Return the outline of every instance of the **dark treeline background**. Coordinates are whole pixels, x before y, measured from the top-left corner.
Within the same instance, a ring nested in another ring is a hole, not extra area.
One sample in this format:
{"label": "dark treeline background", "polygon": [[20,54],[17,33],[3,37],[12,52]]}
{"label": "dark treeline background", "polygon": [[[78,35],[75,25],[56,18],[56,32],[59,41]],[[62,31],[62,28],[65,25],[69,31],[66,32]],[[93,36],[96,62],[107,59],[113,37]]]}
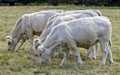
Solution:
{"label": "dark treeline background", "polygon": [[85,5],[89,6],[93,5],[98,6],[120,6],[120,0],[0,0],[0,3],[9,3],[10,5],[14,5],[16,3],[22,3],[24,5],[28,5],[26,4],[32,3],[34,5],[40,5],[46,3],[44,4],[53,5],[67,4],[81,5]]}
{"label": "dark treeline background", "polygon": [[37,3],[47,3],[51,5],[55,5],[64,4],[69,4],[82,5],[89,5],[102,6],[102,5],[107,6],[120,6],[120,0],[36,0]]}

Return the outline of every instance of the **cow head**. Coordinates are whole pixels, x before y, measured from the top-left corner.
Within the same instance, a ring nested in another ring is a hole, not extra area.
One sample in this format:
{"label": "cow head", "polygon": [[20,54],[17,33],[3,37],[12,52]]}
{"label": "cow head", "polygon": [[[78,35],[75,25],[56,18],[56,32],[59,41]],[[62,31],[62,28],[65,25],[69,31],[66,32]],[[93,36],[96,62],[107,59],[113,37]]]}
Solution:
{"label": "cow head", "polygon": [[40,52],[38,52],[41,56],[41,63],[44,64],[48,63],[49,61],[49,56],[50,58],[49,53],[50,52],[48,52],[44,49],[42,45],[41,44],[38,48],[38,51]]}
{"label": "cow head", "polygon": [[8,47],[8,51],[11,51],[15,49],[17,43],[17,39],[13,39],[13,37],[11,36],[7,36],[6,39]]}
{"label": "cow head", "polygon": [[34,42],[35,55],[36,56],[40,56],[41,54],[41,52],[38,47],[42,44],[41,43],[39,39],[35,39]]}
{"label": "cow head", "polygon": [[43,49],[41,44],[39,44],[36,49],[35,52],[35,56],[41,56],[44,51],[44,49]]}

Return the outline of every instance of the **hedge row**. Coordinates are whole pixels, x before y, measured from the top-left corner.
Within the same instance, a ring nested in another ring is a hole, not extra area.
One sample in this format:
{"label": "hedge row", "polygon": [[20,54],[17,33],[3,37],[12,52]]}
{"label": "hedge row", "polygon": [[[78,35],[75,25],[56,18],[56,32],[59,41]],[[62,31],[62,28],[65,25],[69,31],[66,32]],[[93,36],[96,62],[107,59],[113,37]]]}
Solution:
{"label": "hedge row", "polygon": [[100,5],[109,6],[120,6],[120,0],[35,0],[39,3],[48,3],[54,5],[65,4],[69,4],[82,5],[91,5],[102,6]]}

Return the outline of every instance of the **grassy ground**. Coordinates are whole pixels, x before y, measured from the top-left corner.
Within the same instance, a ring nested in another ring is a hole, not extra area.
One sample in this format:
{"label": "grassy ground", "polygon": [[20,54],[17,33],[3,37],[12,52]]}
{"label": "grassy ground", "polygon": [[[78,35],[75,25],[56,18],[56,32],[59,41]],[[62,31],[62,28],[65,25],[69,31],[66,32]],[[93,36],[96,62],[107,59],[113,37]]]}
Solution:
{"label": "grassy ground", "polygon": [[[119,75],[120,73],[120,49],[120,33],[119,35],[120,29],[120,8],[118,7],[93,7],[75,6],[56,6],[58,7],[50,6],[17,6],[13,7],[1,6],[0,9],[0,75]],[[96,60],[91,60],[93,59],[87,60],[85,58],[86,54],[86,50],[85,49],[81,49],[81,56],[83,60],[83,64],[84,63],[82,67],[78,65],[76,60],[74,60],[73,56],[70,55],[64,67],[58,67],[59,63],[60,63],[61,57],[60,57],[57,59],[51,59],[51,61],[46,65],[41,65],[39,61],[40,59],[39,57],[35,57],[34,55],[29,53],[29,42],[27,41],[19,52],[15,51],[13,52],[9,52],[7,51],[6,36],[9,35],[17,19],[21,16],[26,13],[36,12],[37,11],[51,9],[61,9],[66,10],[83,9],[99,9],[105,16],[109,17],[112,23],[113,32],[112,33],[112,50],[114,62],[115,63],[111,66],[110,64],[109,66],[108,59],[105,66],[100,67],[98,66],[100,61],[101,55],[100,49],[98,56]]]}

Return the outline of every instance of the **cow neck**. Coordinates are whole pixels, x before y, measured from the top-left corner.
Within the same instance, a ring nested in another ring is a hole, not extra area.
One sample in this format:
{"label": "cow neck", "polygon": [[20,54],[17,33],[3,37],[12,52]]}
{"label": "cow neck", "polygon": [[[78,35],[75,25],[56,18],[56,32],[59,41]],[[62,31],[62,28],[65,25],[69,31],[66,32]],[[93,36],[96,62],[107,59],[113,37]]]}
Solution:
{"label": "cow neck", "polygon": [[17,22],[12,31],[11,36],[14,38],[19,39],[21,34],[22,24],[21,25],[22,21],[22,18],[20,18]]}
{"label": "cow neck", "polygon": [[54,44],[54,45],[48,47],[43,45],[43,49],[44,49],[46,54],[50,55],[51,53],[51,51],[52,53],[58,44]]}

